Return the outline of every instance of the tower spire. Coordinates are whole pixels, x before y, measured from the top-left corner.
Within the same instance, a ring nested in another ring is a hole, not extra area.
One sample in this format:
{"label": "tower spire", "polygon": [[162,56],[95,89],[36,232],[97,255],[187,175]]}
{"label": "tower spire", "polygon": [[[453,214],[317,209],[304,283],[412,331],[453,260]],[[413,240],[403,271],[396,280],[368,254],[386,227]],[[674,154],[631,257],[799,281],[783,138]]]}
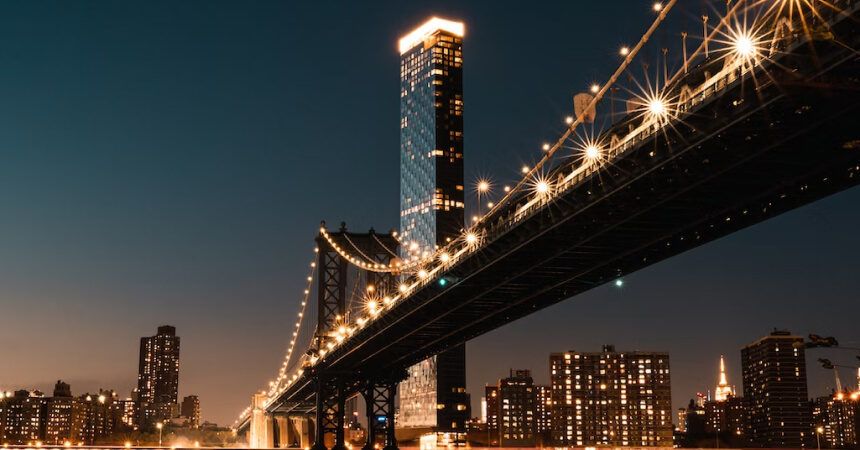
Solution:
{"label": "tower spire", "polygon": [[732,392],[732,388],[728,384],[725,369],[724,357],[722,354],[720,357],[720,372],[719,383],[716,388],[714,398],[717,401],[725,401],[729,395],[733,395]]}

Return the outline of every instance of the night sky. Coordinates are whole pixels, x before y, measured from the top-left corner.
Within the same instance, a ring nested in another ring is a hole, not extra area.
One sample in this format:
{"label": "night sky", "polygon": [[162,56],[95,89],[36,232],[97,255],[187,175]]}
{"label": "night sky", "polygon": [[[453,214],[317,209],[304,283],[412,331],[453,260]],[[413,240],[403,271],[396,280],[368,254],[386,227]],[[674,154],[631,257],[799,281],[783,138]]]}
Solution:
{"label": "night sky", "polygon": [[[152,1],[6,1],[0,5],[0,390],[51,388],[58,378],[70,383],[74,394],[115,388],[124,398],[136,384],[139,337],[155,334],[157,325],[175,325],[181,340],[180,396],[199,394],[203,419],[227,426],[278,371],[294,326],[320,220],[346,221],[353,232],[397,227],[399,188],[399,38],[433,15],[464,22],[465,153],[467,185],[489,176],[497,186],[515,179],[520,167],[538,159],[542,142],[557,139],[572,108],[571,96],[608,77],[618,62],[617,48],[634,43],[655,18],[647,1],[292,2]],[[626,277],[623,289],[606,285],[468,343],[468,384],[476,414],[484,384],[506,376],[509,368],[533,370],[537,383],[548,383],[548,354],[556,350],[598,351],[605,342],[619,348],[671,352],[674,408],[716,384],[719,354],[726,354],[730,382],[740,391],[740,348],[776,328],[835,336],[846,346],[860,347],[860,191],[854,188]],[[832,374],[813,363],[818,356],[857,366],[850,351],[819,350],[809,354],[810,396],[822,395],[834,385]],[[701,0],[681,1],[672,26],[698,31]],[[843,383],[857,384],[849,369],[842,370]]]}

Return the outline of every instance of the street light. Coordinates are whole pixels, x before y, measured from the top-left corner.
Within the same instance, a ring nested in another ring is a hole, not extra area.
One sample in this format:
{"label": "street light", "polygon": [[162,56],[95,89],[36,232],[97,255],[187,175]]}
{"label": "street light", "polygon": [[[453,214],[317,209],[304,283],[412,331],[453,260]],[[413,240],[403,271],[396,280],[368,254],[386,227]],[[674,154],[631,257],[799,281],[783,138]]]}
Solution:
{"label": "street light", "polygon": [[821,449],[820,444],[820,436],[823,432],[824,431],[823,427],[821,427],[819,426],[816,430],[817,444],[818,450],[820,450]]}
{"label": "street light", "polygon": [[159,432],[159,447],[163,446],[162,445],[162,432],[163,424],[161,423],[157,423],[156,426]]}

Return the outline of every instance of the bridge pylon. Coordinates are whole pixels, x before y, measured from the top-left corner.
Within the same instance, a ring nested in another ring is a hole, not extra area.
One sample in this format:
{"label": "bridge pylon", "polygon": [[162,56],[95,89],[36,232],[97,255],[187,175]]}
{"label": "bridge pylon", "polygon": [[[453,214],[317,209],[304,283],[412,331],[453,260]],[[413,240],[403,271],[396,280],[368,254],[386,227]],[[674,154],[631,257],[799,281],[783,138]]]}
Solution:
{"label": "bridge pylon", "polygon": [[395,434],[395,425],[394,418],[396,393],[398,384],[407,377],[408,373],[404,370],[397,376],[390,375],[367,379],[361,389],[361,393],[365,400],[368,425],[367,438],[363,450],[375,450],[377,444],[382,444],[383,450],[398,450]]}
{"label": "bridge pylon", "polygon": [[[322,221],[320,233],[316,240],[318,250],[317,263],[318,320],[311,351],[324,360],[312,373],[316,399],[316,426],[313,450],[327,450],[325,439],[326,435],[334,437],[332,450],[346,450],[345,433],[345,404],[348,397],[359,389],[369,402],[368,410],[370,450],[377,443],[385,443],[386,450],[397,450],[394,434],[394,398],[398,379],[387,378],[363,382],[358,373],[327,370],[323,354],[332,348],[340,330],[351,326],[350,305],[357,301],[361,304],[372,299],[381,302],[384,295],[395,291],[398,284],[397,274],[359,269],[357,275],[349,272],[350,262],[343,254],[358,254],[365,258],[364,264],[390,265],[396,256],[399,243],[392,233],[379,235],[372,229],[367,233],[349,233],[344,222],[337,231],[323,233],[326,223]],[[348,285],[365,285],[359,292],[363,299],[349,298],[353,291]]]}

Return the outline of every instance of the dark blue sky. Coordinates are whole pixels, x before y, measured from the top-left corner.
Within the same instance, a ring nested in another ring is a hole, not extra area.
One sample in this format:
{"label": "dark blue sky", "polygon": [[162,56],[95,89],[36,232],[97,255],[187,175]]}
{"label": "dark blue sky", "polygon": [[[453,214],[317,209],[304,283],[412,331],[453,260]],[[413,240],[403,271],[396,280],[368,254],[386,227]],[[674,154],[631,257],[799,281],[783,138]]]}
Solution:
{"label": "dark blue sky", "polygon": [[[182,340],[180,395],[199,394],[204,419],[228,425],[249,404],[251,395],[277,373],[299,307],[319,221],[347,222],[354,231],[396,227],[398,214],[399,80],[398,38],[433,15],[464,21],[465,148],[468,183],[483,175],[502,183],[539,157],[541,142],[557,139],[572,108],[571,96],[610,76],[620,45],[634,43],[653,19],[649,2],[524,2],[502,1],[428,2],[6,1],[0,3],[0,320],[0,389],[49,388],[57,378],[71,383],[74,394],[112,387],[125,396],[136,383],[138,339],[162,324],[175,325]],[[548,353],[572,349],[595,352],[605,342],[623,349],[667,350],[672,354],[674,406],[715,385],[719,354],[726,354],[730,381],[740,389],[739,348],[777,327],[832,336],[858,347],[860,248],[860,192],[855,188],[627,277],[623,290],[607,285],[468,343],[468,386],[476,407],[485,383],[506,375],[509,368],[532,368],[538,382],[547,383]],[[817,396],[833,385],[831,373],[810,365],[810,392]],[[700,0],[681,1],[673,26],[697,22]],[[850,364],[851,352],[830,351],[826,356]]]}

